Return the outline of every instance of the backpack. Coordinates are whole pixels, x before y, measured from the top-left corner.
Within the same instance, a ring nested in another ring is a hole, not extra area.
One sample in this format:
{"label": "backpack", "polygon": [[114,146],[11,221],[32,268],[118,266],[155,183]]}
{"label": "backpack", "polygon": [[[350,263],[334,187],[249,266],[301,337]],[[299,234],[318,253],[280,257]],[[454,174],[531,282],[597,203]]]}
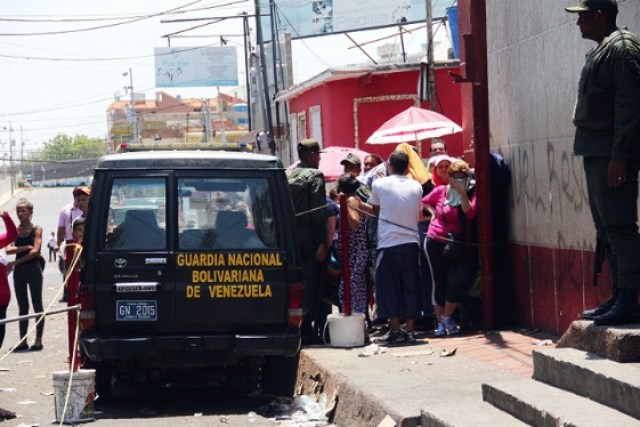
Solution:
{"label": "backpack", "polygon": [[[311,210],[309,196],[310,186],[312,182],[321,172],[318,169],[297,167],[286,171],[287,180],[288,182],[294,208],[296,214],[297,214]],[[310,223],[310,218],[308,214],[305,214],[296,216],[296,224],[299,226],[308,226]]]}

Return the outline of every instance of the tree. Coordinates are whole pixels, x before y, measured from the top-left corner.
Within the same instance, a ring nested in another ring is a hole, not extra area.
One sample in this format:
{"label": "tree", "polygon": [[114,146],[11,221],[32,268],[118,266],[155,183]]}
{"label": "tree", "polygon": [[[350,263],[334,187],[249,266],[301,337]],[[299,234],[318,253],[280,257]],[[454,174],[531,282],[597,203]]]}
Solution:
{"label": "tree", "polygon": [[73,138],[65,134],[59,133],[57,136],[44,143],[44,147],[41,151],[41,160],[54,161],[79,159],[100,157],[106,153],[106,145],[103,139],[97,138],[91,138],[84,135],[77,135]]}

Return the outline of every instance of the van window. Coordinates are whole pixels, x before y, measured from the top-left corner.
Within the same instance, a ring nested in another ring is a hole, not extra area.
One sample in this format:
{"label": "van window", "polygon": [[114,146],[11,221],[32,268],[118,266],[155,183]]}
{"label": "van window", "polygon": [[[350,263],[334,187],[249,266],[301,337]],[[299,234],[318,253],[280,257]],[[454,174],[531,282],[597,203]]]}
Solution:
{"label": "van window", "polygon": [[166,181],[161,178],[118,178],[113,181],[110,197],[109,212],[107,220],[104,245],[106,249],[139,250],[151,250],[166,249]]}
{"label": "van window", "polygon": [[261,249],[276,248],[276,235],[273,206],[269,190],[267,179],[253,178],[182,178],[178,180],[179,238],[179,250],[220,249]]}

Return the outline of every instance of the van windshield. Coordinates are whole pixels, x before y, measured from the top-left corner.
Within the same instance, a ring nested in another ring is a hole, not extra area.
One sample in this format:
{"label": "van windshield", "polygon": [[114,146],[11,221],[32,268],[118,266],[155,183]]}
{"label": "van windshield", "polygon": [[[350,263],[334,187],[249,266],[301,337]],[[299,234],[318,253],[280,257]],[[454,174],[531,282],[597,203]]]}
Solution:
{"label": "van windshield", "polygon": [[277,247],[273,206],[267,180],[263,178],[180,178],[178,182],[178,215],[179,250],[214,249],[265,249]]}
{"label": "van windshield", "polygon": [[[115,178],[112,184],[107,222],[105,228],[104,248],[111,250],[167,250],[167,230],[176,229],[178,250],[228,249],[233,250],[277,248],[273,203],[267,178],[213,178],[207,177],[179,178],[177,182],[177,204],[166,204],[167,182],[165,178],[150,177],[146,178]],[[168,208],[174,209],[178,209],[168,221]]]}
{"label": "van windshield", "polygon": [[151,249],[155,250],[166,249],[167,244],[166,239],[166,181],[162,178],[120,178],[114,180],[111,189],[110,202],[106,227],[105,244],[106,249]]}

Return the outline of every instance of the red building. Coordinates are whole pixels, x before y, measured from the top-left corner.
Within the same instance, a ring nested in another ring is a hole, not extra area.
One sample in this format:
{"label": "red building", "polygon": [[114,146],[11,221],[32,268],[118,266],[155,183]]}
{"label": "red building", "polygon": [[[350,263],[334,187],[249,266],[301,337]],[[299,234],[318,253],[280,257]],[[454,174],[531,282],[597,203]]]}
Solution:
{"label": "red building", "polygon": [[[336,146],[352,147],[380,155],[385,159],[395,148],[397,144],[379,145],[365,144],[367,138],[381,125],[396,114],[411,106],[430,108],[429,102],[421,102],[418,92],[420,77],[420,64],[393,64],[389,65],[354,66],[328,69],[314,78],[279,93],[277,100],[287,102],[289,107],[290,143],[282,147],[282,158],[285,163],[296,160],[297,141],[310,137],[318,139],[323,147]],[[435,72],[435,82],[436,100],[434,109],[460,124],[462,116],[461,109],[460,88],[449,75],[449,71],[458,72],[459,68],[456,62],[437,66]],[[463,155],[462,135],[444,136],[450,154],[458,156]],[[429,140],[420,142],[418,149],[427,157]]]}

